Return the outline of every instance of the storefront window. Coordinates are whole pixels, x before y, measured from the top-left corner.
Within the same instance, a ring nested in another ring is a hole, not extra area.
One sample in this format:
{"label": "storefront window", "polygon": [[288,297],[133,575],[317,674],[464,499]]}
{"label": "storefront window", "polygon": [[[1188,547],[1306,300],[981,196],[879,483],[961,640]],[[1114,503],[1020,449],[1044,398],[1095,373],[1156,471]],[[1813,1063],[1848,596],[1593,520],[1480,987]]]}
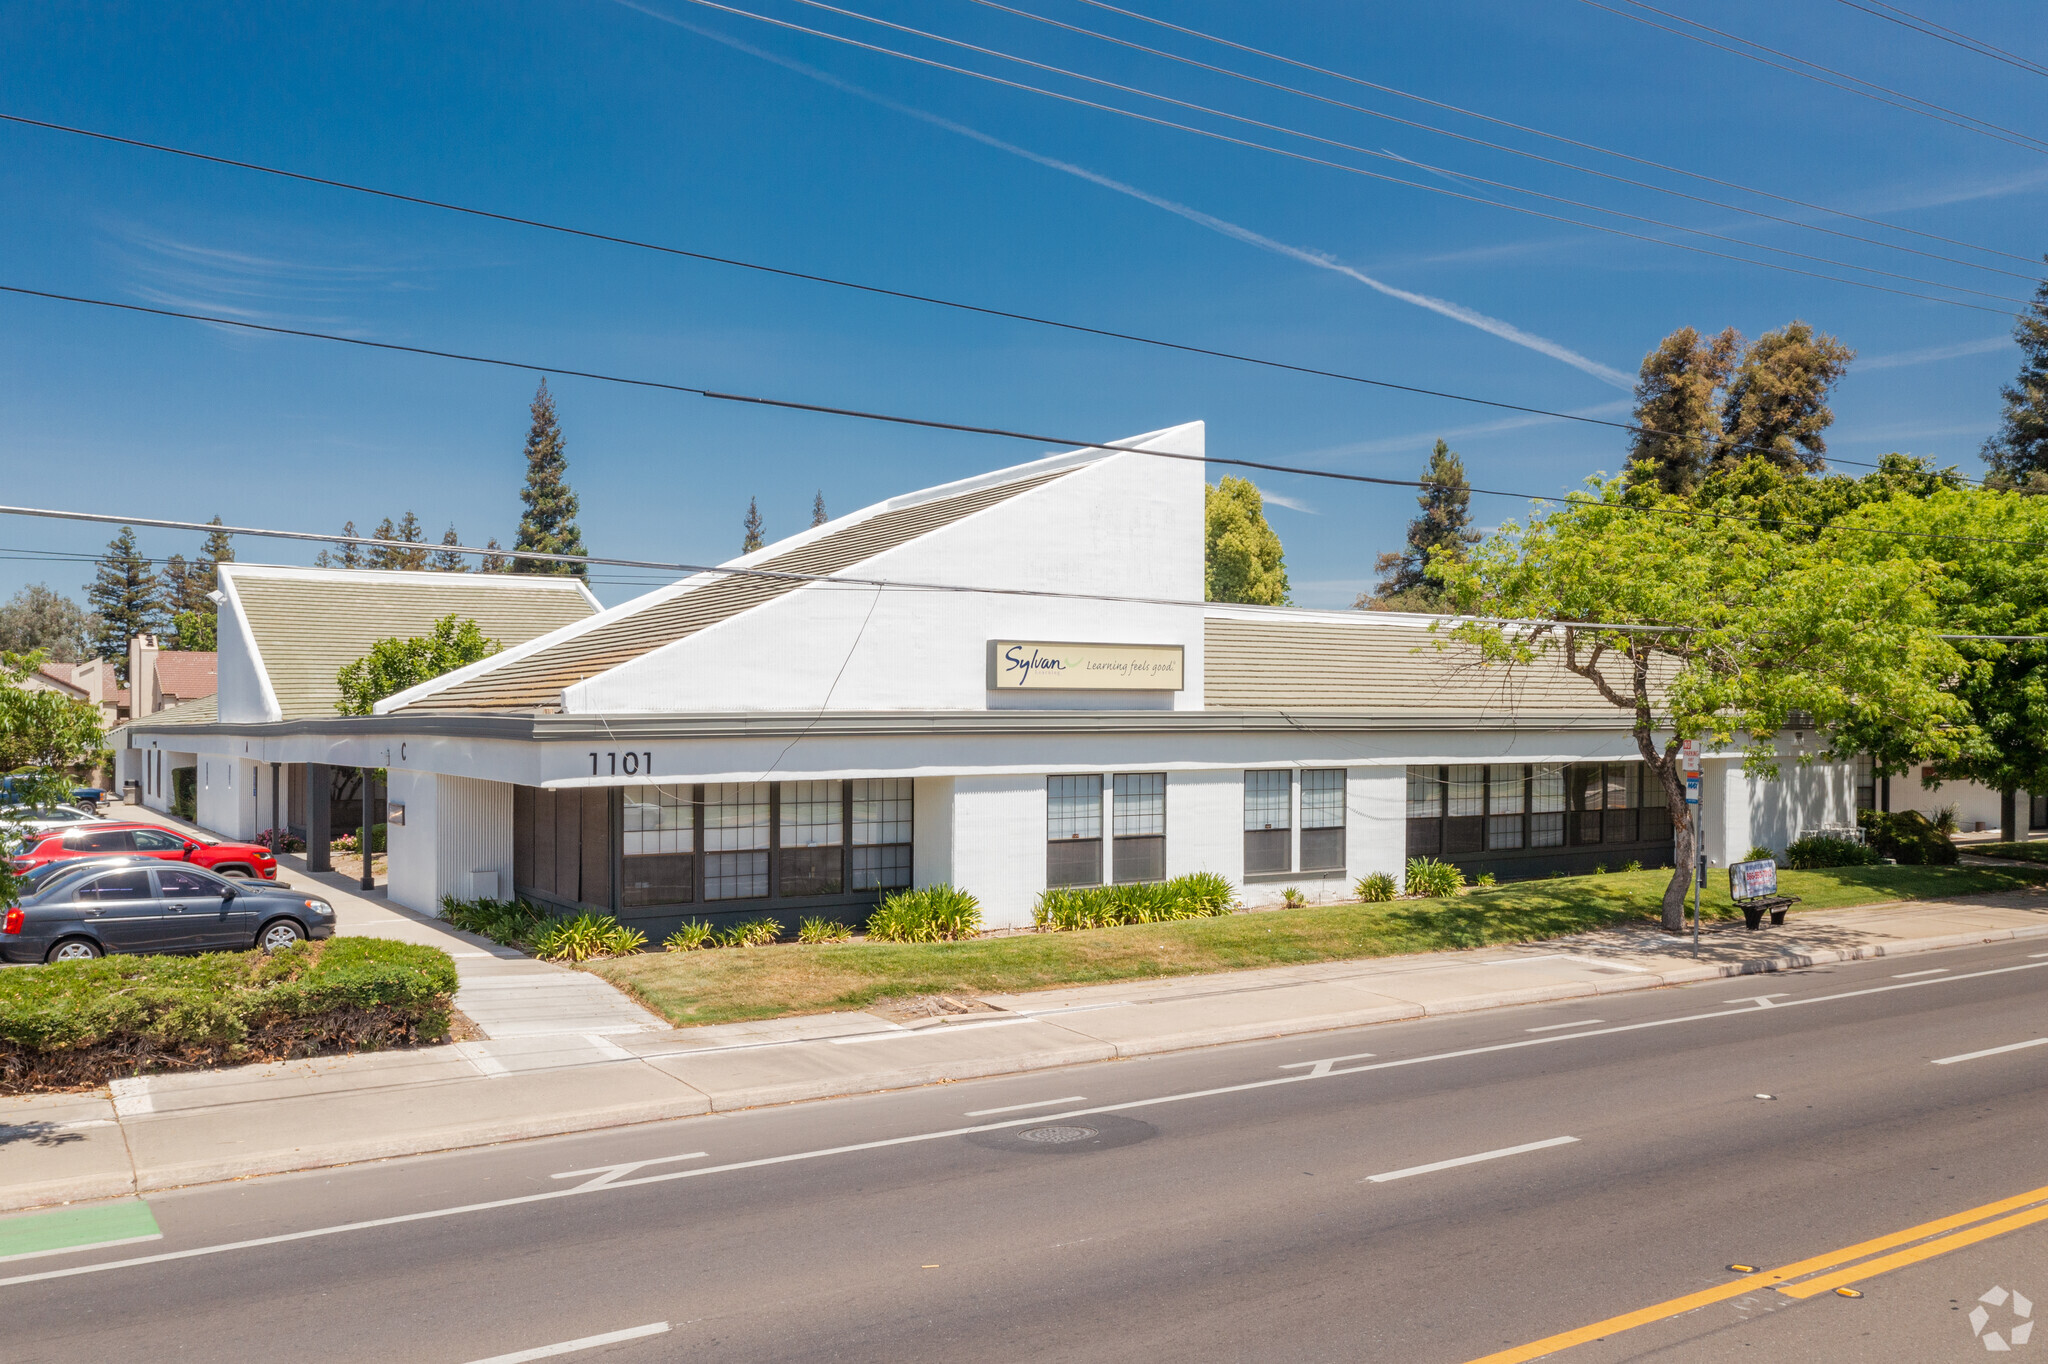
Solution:
{"label": "storefront window", "polygon": [[1118,883],[1146,882],[1165,879],[1166,783],[1165,773],[1117,774],[1113,780],[1113,875]]}
{"label": "storefront window", "polygon": [[765,897],[768,893],[768,850],[770,842],[770,787],[768,783],[718,783],[705,785],[704,830],[706,900],[718,900]]}
{"label": "storefront window", "polygon": [[1346,863],[1345,831],[1346,819],[1346,772],[1342,769],[1309,769],[1301,772],[1301,871],[1341,871]]}
{"label": "storefront window", "polygon": [[777,892],[785,897],[839,893],[843,884],[844,807],[841,781],[782,782],[779,791]]}
{"label": "storefront window", "polygon": [[1565,843],[1565,820],[1566,800],[1565,772],[1562,764],[1536,764],[1531,767],[1529,806],[1529,846],[1534,847],[1562,847]]}
{"label": "storefront window", "polygon": [[628,788],[623,807],[621,906],[643,907],[694,901],[695,808],[692,787]]}
{"label": "storefront window", "polygon": [[1282,873],[1292,870],[1292,774],[1288,770],[1244,772],[1244,862],[1246,875]]}
{"label": "storefront window", "polygon": [[1092,775],[1056,776],[1047,778],[1047,884],[1051,887],[1097,885],[1102,881],[1102,777]]}
{"label": "storefront window", "polygon": [[914,811],[914,780],[907,778],[859,779],[850,782],[852,813],[851,886],[856,890],[904,888],[911,884]]}

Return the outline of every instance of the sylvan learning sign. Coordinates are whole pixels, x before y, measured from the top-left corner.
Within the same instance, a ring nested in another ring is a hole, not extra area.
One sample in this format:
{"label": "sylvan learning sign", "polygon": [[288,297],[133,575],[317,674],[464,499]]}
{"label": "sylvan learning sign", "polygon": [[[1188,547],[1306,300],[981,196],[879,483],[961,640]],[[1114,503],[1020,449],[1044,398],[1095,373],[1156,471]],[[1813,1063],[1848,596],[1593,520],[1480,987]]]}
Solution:
{"label": "sylvan learning sign", "polygon": [[1181,645],[1160,645],[996,640],[989,643],[988,689],[1028,689],[1181,691],[1184,686],[1184,651]]}

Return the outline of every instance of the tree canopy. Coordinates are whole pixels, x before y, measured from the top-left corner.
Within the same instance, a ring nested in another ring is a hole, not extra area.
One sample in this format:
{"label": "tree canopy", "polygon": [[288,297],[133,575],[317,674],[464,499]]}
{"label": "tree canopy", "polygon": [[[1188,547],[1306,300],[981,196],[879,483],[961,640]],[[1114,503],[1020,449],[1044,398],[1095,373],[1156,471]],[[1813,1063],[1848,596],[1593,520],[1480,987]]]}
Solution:
{"label": "tree canopy", "polygon": [[484,636],[476,620],[450,615],[437,621],[427,636],[379,639],[367,655],[344,666],[336,676],[342,696],[336,708],[342,715],[368,715],[377,701],[497,653],[503,645]]}
{"label": "tree canopy", "polygon": [[1261,491],[1249,480],[1225,475],[1218,484],[1206,487],[1205,534],[1206,594],[1207,600],[1264,605],[1290,605],[1289,588],[1281,540],[1265,521]]}
{"label": "tree canopy", "polygon": [[0,653],[21,655],[40,651],[50,662],[79,663],[90,656],[94,640],[102,631],[102,624],[68,595],[60,594],[41,582],[25,585],[0,607]]}
{"label": "tree canopy", "polygon": [[[531,424],[525,447],[527,470],[521,497],[524,509],[513,548],[537,553],[580,555],[587,554],[576,519],[579,509],[579,500],[566,481],[566,455],[554,401],[543,377],[530,408]],[[586,575],[585,565],[520,558],[512,561],[512,572]]]}
{"label": "tree canopy", "polygon": [[1382,553],[1374,565],[1382,580],[1370,594],[1361,594],[1353,605],[1362,609],[1433,611],[1441,609],[1446,597],[1440,570],[1432,563],[1435,556],[1461,557],[1483,537],[1470,527],[1470,488],[1460,458],[1439,438],[1421,480],[1425,486],[1417,501],[1423,513],[1409,523],[1404,551]]}
{"label": "tree canopy", "polygon": [[2036,492],[2048,492],[2048,281],[2041,283],[2029,307],[2016,321],[2014,336],[2022,351],[2022,368],[2013,383],[2002,388],[2003,411],[1999,430],[1983,444],[1982,454],[1999,484],[2025,486]]}
{"label": "tree canopy", "polygon": [[159,633],[164,621],[160,582],[148,559],[142,554],[132,527],[123,526],[96,564],[95,580],[87,592],[92,609],[101,624],[92,644],[94,652],[113,661],[119,676],[126,680],[128,640],[134,635]]}

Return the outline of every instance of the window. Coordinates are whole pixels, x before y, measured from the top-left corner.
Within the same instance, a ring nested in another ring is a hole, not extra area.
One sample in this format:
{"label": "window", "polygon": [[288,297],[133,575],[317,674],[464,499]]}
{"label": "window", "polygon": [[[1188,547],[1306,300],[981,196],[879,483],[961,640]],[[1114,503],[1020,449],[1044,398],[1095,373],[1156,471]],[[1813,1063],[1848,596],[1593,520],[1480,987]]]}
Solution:
{"label": "window", "polygon": [[1457,765],[1447,768],[1446,813],[1443,834],[1443,851],[1446,855],[1478,853],[1485,847],[1485,807],[1487,768],[1483,765]]}
{"label": "window", "polygon": [[692,902],[695,897],[695,804],[693,787],[626,788],[623,801],[621,907],[634,908]]}
{"label": "window", "polygon": [[2030,830],[2039,830],[2048,829],[2048,793],[2033,793],[2030,798],[2029,825]]}
{"label": "window", "polygon": [[851,888],[857,890],[902,888],[911,885],[914,812],[914,780],[907,778],[859,779],[850,782],[852,811]]}
{"label": "window", "polygon": [[1492,850],[1521,848],[1524,842],[1525,773],[1521,765],[1497,765],[1489,768],[1487,796],[1488,804],[1487,849]]}
{"label": "window", "polygon": [[1246,875],[1284,873],[1292,870],[1291,771],[1247,771],[1244,775],[1244,854]]}
{"label": "window", "polygon": [[1442,816],[1442,786],[1437,768],[1430,766],[1417,767],[1412,766],[1407,769],[1407,799],[1406,814],[1409,819],[1438,818]]}
{"label": "window", "polygon": [[108,901],[122,901],[148,899],[152,894],[146,869],[135,869],[105,874],[93,880],[81,889],[76,898],[83,900]]}
{"label": "window", "polygon": [[1639,763],[1608,763],[1603,766],[1603,784],[1605,791],[1604,841],[1610,843],[1633,843],[1637,838],[1636,801],[1632,789],[1643,766]]}
{"label": "window", "polygon": [[1559,847],[1565,844],[1566,783],[1564,766],[1558,764],[1536,764],[1531,767],[1529,795],[1529,847]]}
{"label": "window", "polygon": [[1864,753],[1858,755],[1855,763],[1856,785],[1855,805],[1859,811],[1876,809],[1877,803],[1877,788],[1872,755]]}
{"label": "window", "polygon": [[1113,783],[1113,874],[1116,882],[1125,883],[1163,880],[1165,875],[1166,778],[1164,773],[1117,774]]}
{"label": "window", "polygon": [[1603,807],[1604,787],[1601,768],[1599,764],[1573,764],[1566,768],[1567,799],[1571,817],[1572,843],[1576,845],[1599,844],[1602,840],[1601,811]]}
{"label": "window", "polygon": [[1102,825],[1101,814],[1102,778],[1098,775],[1056,776],[1047,778],[1047,883],[1050,887],[1096,885],[1102,882]]}
{"label": "window", "polygon": [[1303,871],[1341,871],[1346,863],[1345,835],[1346,807],[1345,771],[1341,769],[1308,769],[1301,773],[1300,805],[1301,809],[1300,866]]}
{"label": "window", "polygon": [[64,841],[65,850],[89,853],[119,853],[131,851],[134,845],[129,831],[105,831],[83,832],[67,836]]}
{"label": "window", "polygon": [[160,896],[167,899],[194,897],[219,897],[225,888],[221,882],[197,872],[180,869],[164,869],[156,872]]}
{"label": "window", "polygon": [[705,887],[707,900],[760,898],[768,895],[768,850],[770,842],[770,785],[766,783],[705,784],[704,811]]}
{"label": "window", "polygon": [[131,832],[135,851],[145,853],[182,852],[186,841],[168,832],[156,830],[136,830]]}
{"label": "window", "polygon": [[780,788],[779,839],[777,893],[786,896],[837,894],[843,887],[844,810],[841,781],[834,781],[784,782]]}

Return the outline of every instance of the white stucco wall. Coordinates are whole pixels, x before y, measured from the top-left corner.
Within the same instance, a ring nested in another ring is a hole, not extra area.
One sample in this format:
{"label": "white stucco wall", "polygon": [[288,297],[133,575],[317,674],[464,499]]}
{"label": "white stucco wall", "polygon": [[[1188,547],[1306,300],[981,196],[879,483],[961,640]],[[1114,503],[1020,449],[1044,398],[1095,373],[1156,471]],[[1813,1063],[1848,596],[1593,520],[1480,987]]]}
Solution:
{"label": "white stucco wall", "polygon": [[[1999,792],[1975,782],[1949,781],[1936,786],[1925,782],[1917,773],[1894,777],[1891,782],[1891,807],[1893,811],[1917,810],[1933,818],[1950,805],[1956,806],[1959,828],[1963,832],[1975,832],[1979,823],[1986,831],[1998,831],[2001,826],[2001,798]],[[2028,796],[2021,792],[2017,799],[2016,817],[2024,836],[2028,820]]]}
{"label": "white stucco wall", "polygon": [[222,600],[219,604],[217,658],[218,713],[221,721],[231,723],[276,721],[282,715],[267,683],[254,638],[247,623],[233,581],[233,569],[224,565],[220,574]]}
{"label": "white stucco wall", "polygon": [[1032,923],[1032,906],[1046,883],[1046,794],[1043,776],[984,776],[955,778],[952,839],[953,884],[972,892],[980,900],[985,928],[1026,927]]}
{"label": "white stucco wall", "polygon": [[391,771],[386,802],[405,805],[405,824],[387,824],[389,891],[392,901],[422,913],[439,915],[442,896],[471,899],[477,872],[491,881],[485,893],[492,898],[510,896],[512,877],[512,788],[507,784],[441,775]]}
{"label": "white stucco wall", "polygon": [[1765,846],[1781,857],[1787,844],[1800,836],[1827,828],[1856,826],[1856,775],[1854,763],[1820,762],[1800,766],[1794,746],[1784,745],[1778,779],[1766,779],[1744,771],[1740,756],[1710,756],[1702,762],[1706,845],[1710,866],[1725,866],[1742,858],[1753,845]]}
{"label": "white stucco wall", "polygon": [[1350,768],[1347,780],[1347,866],[1341,894],[1347,898],[1356,879],[1375,872],[1387,872],[1399,882],[1404,878],[1406,859],[1406,767]]}
{"label": "white stucco wall", "polygon": [[913,819],[913,885],[921,887],[947,883],[960,886],[954,863],[954,811],[955,781],[949,777],[921,777],[914,780]]}

